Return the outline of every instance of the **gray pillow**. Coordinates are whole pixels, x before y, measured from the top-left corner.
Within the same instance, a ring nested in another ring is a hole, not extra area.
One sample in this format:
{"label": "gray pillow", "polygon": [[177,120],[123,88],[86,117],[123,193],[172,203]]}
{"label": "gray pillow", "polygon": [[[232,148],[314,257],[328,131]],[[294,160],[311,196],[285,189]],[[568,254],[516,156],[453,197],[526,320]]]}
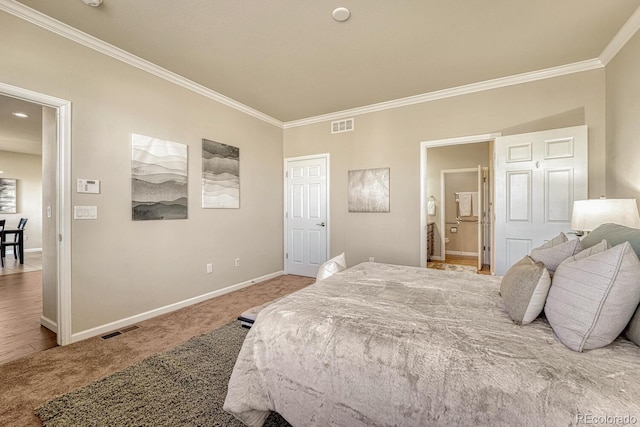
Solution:
{"label": "gray pillow", "polygon": [[640,346],[640,308],[639,306],[629,324],[625,334],[627,338],[635,343],[635,344]]}
{"label": "gray pillow", "polygon": [[542,245],[532,250],[530,255],[533,260],[541,262],[545,265],[551,276],[552,276],[560,263],[566,259],[578,253],[582,250],[582,245],[580,239],[568,240],[564,233],[560,233],[559,235]]}
{"label": "gray pillow", "polygon": [[599,226],[588,234],[582,239],[582,244],[585,249],[599,243],[602,239],[606,239],[613,247],[626,241],[630,243],[637,256],[640,257],[640,229],[632,228],[617,224],[607,223]]}
{"label": "gray pillow", "polygon": [[551,278],[543,263],[535,261],[528,256],[522,259],[510,267],[502,279],[500,289],[500,293],[503,299],[507,312],[515,324],[522,325],[530,323],[537,318],[542,311],[551,285]]}
{"label": "gray pillow", "polygon": [[640,262],[629,243],[627,242],[610,249],[583,257],[579,255],[562,263],[554,275],[544,310],[546,316],[555,334],[561,342],[574,351],[604,347],[617,338],[629,322],[640,302]]}

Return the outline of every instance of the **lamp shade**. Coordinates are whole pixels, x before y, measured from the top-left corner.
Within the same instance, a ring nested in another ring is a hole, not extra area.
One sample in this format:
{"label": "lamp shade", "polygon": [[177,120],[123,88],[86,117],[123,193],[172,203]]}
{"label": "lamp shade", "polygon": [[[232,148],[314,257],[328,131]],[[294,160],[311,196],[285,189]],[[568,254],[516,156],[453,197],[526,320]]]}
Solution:
{"label": "lamp shade", "polygon": [[592,199],[584,200],[574,201],[571,223],[572,230],[587,231],[591,231],[600,225],[606,223],[613,223],[634,228],[640,228],[640,217],[635,199]]}

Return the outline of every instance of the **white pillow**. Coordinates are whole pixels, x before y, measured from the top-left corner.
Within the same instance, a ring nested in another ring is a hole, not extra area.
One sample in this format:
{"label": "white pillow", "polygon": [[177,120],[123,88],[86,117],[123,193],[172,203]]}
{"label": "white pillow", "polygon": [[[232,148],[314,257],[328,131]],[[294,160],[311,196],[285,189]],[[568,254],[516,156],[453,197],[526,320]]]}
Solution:
{"label": "white pillow", "polygon": [[320,266],[317,273],[316,282],[327,278],[338,272],[345,270],[347,266],[344,252],[339,255],[327,261]]}
{"label": "white pillow", "polygon": [[640,262],[628,241],[607,250],[600,251],[607,246],[604,240],[597,248],[593,247],[586,250],[590,256],[576,255],[561,263],[552,279],[552,283],[544,310],[546,316],[555,334],[561,342],[574,351],[579,351],[603,347],[614,341],[628,324],[640,302]]}

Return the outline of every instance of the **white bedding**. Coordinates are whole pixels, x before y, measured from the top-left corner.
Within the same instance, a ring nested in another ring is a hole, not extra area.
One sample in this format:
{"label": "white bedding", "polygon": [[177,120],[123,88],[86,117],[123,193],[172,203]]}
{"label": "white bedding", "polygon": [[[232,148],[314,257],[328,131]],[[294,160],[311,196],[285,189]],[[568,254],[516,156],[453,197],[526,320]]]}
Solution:
{"label": "white bedding", "polygon": [[635,417],[640,425],[640,347],[621,338],[604,348],[577,354],[555,340],[548,324],[541,318],[526,326],[514,325],[504,310],[498,292],[500,279],[495,277],[373,263],[364,263],[301,290],[265,308],[248,334],[231,377],[224,408],[249,426],[261,426],[270,411],[277,411],[294,426],[328,426],[531,425],[574,425],[593,416]]}

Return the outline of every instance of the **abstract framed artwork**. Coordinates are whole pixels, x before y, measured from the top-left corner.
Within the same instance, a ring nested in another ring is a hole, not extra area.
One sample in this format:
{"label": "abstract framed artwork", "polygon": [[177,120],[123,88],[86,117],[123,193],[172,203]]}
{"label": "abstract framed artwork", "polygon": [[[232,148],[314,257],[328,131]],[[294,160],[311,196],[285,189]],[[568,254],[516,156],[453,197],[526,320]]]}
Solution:
{"label": "abstract framed artwork", "polygon": [[240,208],[240,198],[239,163],[240,161],[239,152],[239,148],[229,145],[205,139],[202,139],[202,208]]}
{"label": "abstract framed artwork", "polygon": [[17,213],[17,180],[12,178],[0,178],[0,214]]}
{"label": "abstract framed artwork", "polygon": [[132,133],[132,217],[133,221],[146,220],[187,219],[188,207],[188,145],[157,139],[152,137]]}
{"label": "abstract framed artwork", "polygon": [[390,168],[378,168],[376,169],[354,170],[348,171],[348,212],[386,213],[390,212],[390,194],[389,190],[390,176]]}

